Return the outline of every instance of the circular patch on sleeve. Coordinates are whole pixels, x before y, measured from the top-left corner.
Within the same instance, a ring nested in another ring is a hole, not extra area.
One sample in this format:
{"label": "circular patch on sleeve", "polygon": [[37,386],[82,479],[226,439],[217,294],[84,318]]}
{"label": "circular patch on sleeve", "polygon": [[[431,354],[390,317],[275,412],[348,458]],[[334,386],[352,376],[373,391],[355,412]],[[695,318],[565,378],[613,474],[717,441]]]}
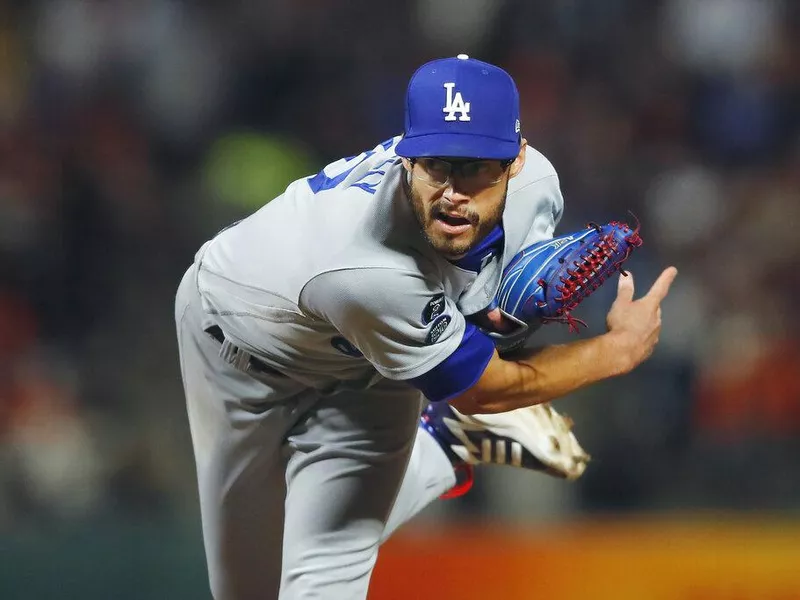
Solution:
{"label": "circular patch on sleeve", "polygon": [[425,341],[426,345],[435,344],[449,325],[452,319],[452,317],[448,315],[440,315],[431,325]]}
{"label": "circular patch on sleeve", "polygon": [[426,305],[422,312],[422,324],[429,324],[443,313],[446,305],[444,294],[438,294],[431,299]]}

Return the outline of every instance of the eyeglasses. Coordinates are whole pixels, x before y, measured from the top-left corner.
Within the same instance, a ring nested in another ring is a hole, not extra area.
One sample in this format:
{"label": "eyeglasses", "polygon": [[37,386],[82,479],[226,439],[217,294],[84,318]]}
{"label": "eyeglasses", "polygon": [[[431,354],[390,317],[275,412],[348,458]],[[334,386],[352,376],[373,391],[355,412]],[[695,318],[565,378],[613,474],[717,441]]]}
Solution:
{"label": "eyeglasses", "polygon": [[[473,189],[481,189],[495,186],[501,182],[504,174],[514,159],[500,161],[496,160],[457,160],[449,161],[430,157],[410,159],[412,167],[411,176],[435,188],[442,188],[450,185],[455,177],[466,187]],[[421,169],[413,169],[414,165],[419,165]]]}

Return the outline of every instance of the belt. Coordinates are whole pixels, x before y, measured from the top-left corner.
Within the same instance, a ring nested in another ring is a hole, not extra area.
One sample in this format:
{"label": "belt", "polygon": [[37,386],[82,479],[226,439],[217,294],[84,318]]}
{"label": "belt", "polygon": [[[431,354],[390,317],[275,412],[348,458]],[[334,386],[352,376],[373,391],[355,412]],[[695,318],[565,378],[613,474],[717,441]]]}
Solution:
{"label": "belt", "polygon": [[219,355],[226,361],[240,370],[247,372],[262,373],[267,373],[273,375],[280,375],[280,373],[259,359],[255,357],[249,352],[240,348],[228,340],[220,327],[215,324],[205,329],[206,333],[221,344]]}

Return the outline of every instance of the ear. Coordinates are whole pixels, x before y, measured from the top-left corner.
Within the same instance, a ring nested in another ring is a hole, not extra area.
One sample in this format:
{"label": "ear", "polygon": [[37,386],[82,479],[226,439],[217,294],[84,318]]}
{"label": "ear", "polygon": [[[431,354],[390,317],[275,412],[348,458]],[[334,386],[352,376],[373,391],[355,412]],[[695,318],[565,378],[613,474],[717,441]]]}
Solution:
{"label": "ear", "polygon": [[413,167],[410,160],[407,158],[402,157],[404,158],[401,158],[402,163],[407,172],[411,174]]}
{"label": "ear", "polygon": [[513,178],[520,173],[525,163],[526,152],[527,144],[527,140],[522,137],[519,153],[510,166],[509,173],[509,178]]}

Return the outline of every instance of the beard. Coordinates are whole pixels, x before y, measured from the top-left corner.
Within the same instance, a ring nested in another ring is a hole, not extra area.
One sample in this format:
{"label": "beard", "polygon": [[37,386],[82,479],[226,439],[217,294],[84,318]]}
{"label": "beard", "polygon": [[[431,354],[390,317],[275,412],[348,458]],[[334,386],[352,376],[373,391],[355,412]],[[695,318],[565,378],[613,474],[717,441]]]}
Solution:
{"label": "beard", "polygon": [[458,210],[459,216],[470,222],[471,229],[467,232],[456,237],[451,237],[435,230],[434,222],[440,214],[446,211],[453,212],[454,206],[441,196],[427,208],[420,196],[409,182],[407,178],[403,176],[402,181],[408,198],[423,235],[432,247],[447,258],[456,259],[465,255],[482,240],[501,222],[506,203],[509,182],[507,179],[501,200],[489,214],[483,216],[468,207]]}

